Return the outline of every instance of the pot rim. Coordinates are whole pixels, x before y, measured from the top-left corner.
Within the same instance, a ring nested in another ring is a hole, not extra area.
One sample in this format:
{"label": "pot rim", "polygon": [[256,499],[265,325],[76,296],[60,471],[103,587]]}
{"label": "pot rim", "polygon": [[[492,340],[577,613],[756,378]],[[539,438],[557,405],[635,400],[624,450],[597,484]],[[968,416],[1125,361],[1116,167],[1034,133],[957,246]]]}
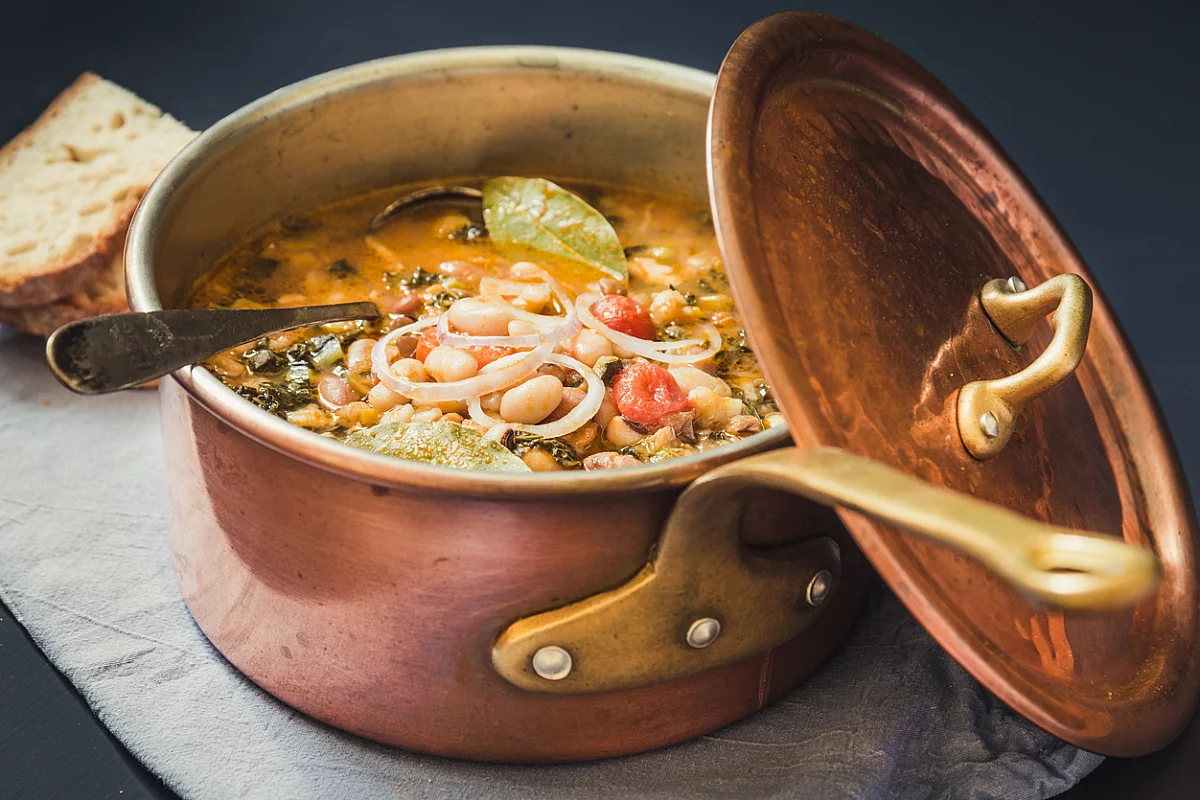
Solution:
{"label": "pot rim", "polygon": [[[663,61],[607,51],[545,46],[483,46],[430,50],[378,59],[326,72],[280,88],[232,112],[196,137],[165,167],[146,192],[131,222],[125,254],[127,294],[132,311],[151,311],[163,309],[156,285],[151,255],[161,220],[178,188],[221,146],[237,139],[276,114],[303,107],[325,97],[370,84],[426,74],[521,68],[589,72],[614,78],[639,80],[683,93],[710,97],[717,77],[711,73]],[[719,465],[784,444],[790,439],[786,427],[767,430],[745,440],[675,460],[634,468],[590,472],[570,471],[515,475],[477,472],[411,462],[353,448],[298,427],[246,401],[203,367],[187,366],[171,374],[187,394],[223,422],[267,447],[328,472],[382,487],[481,497],[533,498],[648,491],[680,487]]]}

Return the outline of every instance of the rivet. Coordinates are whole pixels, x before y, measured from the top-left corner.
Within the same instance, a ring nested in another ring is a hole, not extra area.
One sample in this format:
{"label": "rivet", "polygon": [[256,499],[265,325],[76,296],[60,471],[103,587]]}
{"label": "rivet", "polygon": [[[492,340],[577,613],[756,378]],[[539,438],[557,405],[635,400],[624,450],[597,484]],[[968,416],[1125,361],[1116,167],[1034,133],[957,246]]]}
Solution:
{"label": "rivet", "polygon": [[572,658],[569,652],[563,648],[555,645],[543,647],[536,651],[532,659],[532,666],[537,675],[547,680],[557,681],[567,677],[571,672],[573,664]]}
{"label": "rivet", "polygon": [[979,424],[981,429],[987,438],[994,439],[998,437],[1000,433],[997,418],[990,412],[986,412],[980,416]]}
{"label": "rivet", "polygon": [[705,648],[718,638],[721,628],[720,622],[713,618],[701,618],[693,622],[687,631],[686,640],[691,647],[698,649]]}
{"label": "rivet", "polygon": [[819,606],[828,596],[832,587],[833,579],[831,572],[823,569],[816,573],[810,582],[807,588],[806,597],[808,603],[813,606]]}
{"label": "rivet", "polygon": [[1008,279],[1006,286],[1009,293],[1021,293],[1027,290],[1026,284],[1018,277],[1013,276]]}

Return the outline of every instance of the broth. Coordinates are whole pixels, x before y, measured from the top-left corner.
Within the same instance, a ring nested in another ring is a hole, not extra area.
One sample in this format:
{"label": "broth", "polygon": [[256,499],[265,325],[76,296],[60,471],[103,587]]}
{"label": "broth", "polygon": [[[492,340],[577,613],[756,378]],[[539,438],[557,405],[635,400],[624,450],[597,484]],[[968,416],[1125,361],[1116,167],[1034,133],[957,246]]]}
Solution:
{"label": "broth", "polygon": [[[374,301],[384,316],[376,322],[346,322],[284,332],[213,357],[204,365],[245,398],[293,423],[359,447],[452,466],[507,471],[613,468],[676,458],[735,441],[782,422],[734,308],[707,209],[672,196],[604,186],[576,185],[571,189],[605,217],[623,246],[629,279],[536,249],[517,257],[493,240],[476,203],[433,202],[410,209],[367,236],[370,220],[392,200],[416,188],[409,186],[361,195],[301,215],[285,217],[224,257],[194,286],[186,305],[198,308],[244,308]],[[475,393],[486,381],[503,382],[502,373],[515,377],[501,388]],[[490,337],[452,347],[449,337]],[[468,389],[463,396],[441,397],[460,383]]]}

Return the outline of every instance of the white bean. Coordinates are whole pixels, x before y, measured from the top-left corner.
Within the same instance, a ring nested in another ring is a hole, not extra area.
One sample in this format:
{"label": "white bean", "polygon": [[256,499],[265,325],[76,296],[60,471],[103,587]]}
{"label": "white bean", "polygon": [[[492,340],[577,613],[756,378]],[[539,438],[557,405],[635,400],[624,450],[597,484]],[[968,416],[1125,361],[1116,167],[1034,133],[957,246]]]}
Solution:
{"label": "white bean", "polygon": [[426,408],[413,414],[411,421],[416,422],[435,422],[441,419],[442,413],[440,409],[436,408]]}
{"label": "white bean", "polygon": [[618,413],[612,393],[611,389],[606,389],[605,396],[594,418],[594,419],[602,428],[606,428],[612,419],[616,417]]}
{"label": "white bean", "polygon": [[625,447],[634,444],[642,439],[643,435],[634,430],[622,416],[615,416],[609,422],[606,428],[605,435],[607,440],[618,447]]}
{"label": "white bean", "polygon": [[347,367],[352,371],[364,373],[369,373],[372,368],[372,349],[376,343],[375,339],[366,338],[354,341],[347,350]]}
{"label": "white bean", "polygon": [[499,411],[503,392],[495,391],[481,396],[480,400],[481,406],[485,411],[494,412]]}
{"label": "white bean", "polygon": [[449,382],[465,380],[475,376],[478,371],[478,362],[472,354],[463,350],[446,346],[439,346],[431,351],[425,359],[424,367],[427,374],[439,382]]}
{"label": "white bean", "polygon": [[574,357],[591,368],[601,357],[613,356],[613,348],[608,339],[589,329],[584,329],[575,337],[573,348]]}
{"label": "white bean", "polygon": [[488,303],[472,298],[457,300],[449,309],[449,321],[457,330],[470,335],[488,336],[508,334],[509,323],[512,319],[512,313],[501,305]]}
{"label": "white bean", "polygon": [[358,395],[350,387],[345,379],[333,374],[325,374],[318,383],[318,394],[323,404],[328,407],[336,409],[358,399]]}
{"label": "white bean", "polygon": [[533,471],[558,471],[563,468],[555,459],[552,455],[541,449],[534,448],[529,450],[521,457],[525,464]]}
{"label": "white bean", "polygon": [[542,421],[559,405],[563,397],[563,384],[556,377],[549,375],[542,375],[533,378],[506,391],[501,399],[500,414],[504,420],[511,423],[534,424]]}
{"label": "white bean", "polygon": [[421,361],[414,358],[403,358],[396,361],[391,364],[391,370],[405,380],[416,383],[427,381],[426,369],[425,365]]}
{"label": "white bean", "polygon": [[742,402],[734,397],[727,398],[721,397],[711,389],[702,386],[694,388],[688,392],[688,398],[695,408],[702,427],[714,430],[721,429],[735,416],[741,414],[743,409]]}
{"label": "white bean", "polygon": [[388,411],[401,403],[405,402],[405,398],[392,390],[383,383],[378,383],[368,392],[367,401],[372,407],[381,412]]}
{"label": "white bean", "polygon": [[508,335],[514,336],[534,334],[538,333],[538,329],[531,324],[522,320],[513,320],[508,323],[507,330]]}
{"label": "white bean", "polygon": [[696,367],[688,365],[676,365],[669,367],[669,371],[685,394],[698,387],[703,387],[711,390],[721,397],[728,397],[732,395],[732,390],[725,381]]}

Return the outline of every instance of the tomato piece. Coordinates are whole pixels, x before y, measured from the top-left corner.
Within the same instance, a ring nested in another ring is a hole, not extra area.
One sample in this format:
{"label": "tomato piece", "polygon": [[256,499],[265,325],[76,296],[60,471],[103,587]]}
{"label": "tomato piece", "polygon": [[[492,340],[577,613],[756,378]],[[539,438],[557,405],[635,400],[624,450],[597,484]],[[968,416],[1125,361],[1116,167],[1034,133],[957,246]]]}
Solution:
{"label": "tomato piece", "polygon": [[423,330],[418,340],[418,343],[412,357],[423,362],[432,350],[439,346],[439,338],[435,327],[430,327]]}
{"label": "tomato piece", "polygon": [[485,347],[472,347],[464,348],[474,356],[480,369],[498,359],[516,352],[515,348],[500,346],[487,346]]}
{"label": "tomato piece", "polygon": [[656,332],[649,311],[635,301],[623,295],[610,294],[604,296],[590,307],[590,311],[595,318],[613,330],[638,338],[652,341],[656,339]]}
{"label": "tomato piece", "polygon": [[618,410],[622,416],[633,422],[645,425],[654,425],[668,415],[691,408],[691,403],[673,376],[664,368],[649,363],[635,363],[626,367],[617,375],[612,384],[613,398]]}

